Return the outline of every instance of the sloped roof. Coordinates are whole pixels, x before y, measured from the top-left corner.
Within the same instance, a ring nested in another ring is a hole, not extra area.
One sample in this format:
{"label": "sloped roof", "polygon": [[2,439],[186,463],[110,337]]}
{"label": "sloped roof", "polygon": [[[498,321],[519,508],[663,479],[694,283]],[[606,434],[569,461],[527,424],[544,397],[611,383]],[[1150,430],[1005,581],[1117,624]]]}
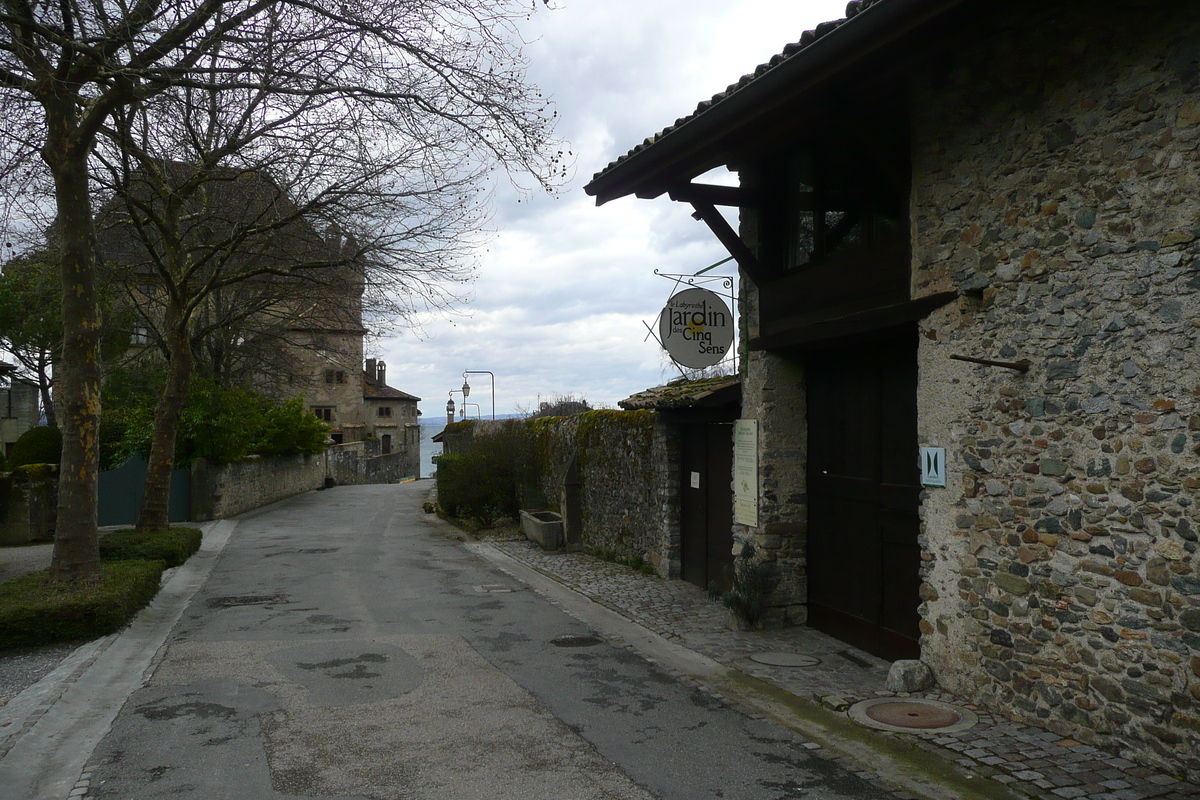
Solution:
{"label": "sloped roof", "polygon": [[740,379],[734,376],[722,376],[713,378],[690,381],[678,380],[665,385],[644,390],[618,402],[619,407],[628,410],[653,409],[657,410],[721,406],[740,402]]}
{"label": "sloped roof", "polygon": [[785,46],[781,52],[709,99],[700,102],[694,112],[657,132],[595,174],[584,190],[600,204],[632,192],[650,198],[666,191],[663,185],[647,185],[640,177],[650,169],[674,168],[674,172],[698,174],[723,163],[712,150],[719,136],[729,133],[732,127],[749,125],[769,111],[782,107],[801,93],[836,74],[870,54],[893,43],[964,0],[850,0],[845,18],[826,22],[802,34],[799,40]]}
{"label": "sloped roof", "polygon": [[377,379],[370,377],[368,373],[364,372],[363,377],[363,395],[365,400],[398,400],[419,401],[421,398],[407,393],[389,386],[384,383],[380,383]]}

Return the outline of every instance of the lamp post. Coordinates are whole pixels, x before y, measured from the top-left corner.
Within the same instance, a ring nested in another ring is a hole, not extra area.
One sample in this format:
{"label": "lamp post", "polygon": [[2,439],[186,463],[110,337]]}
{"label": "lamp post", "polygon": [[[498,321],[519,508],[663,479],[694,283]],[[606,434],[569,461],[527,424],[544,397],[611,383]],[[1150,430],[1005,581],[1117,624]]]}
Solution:
{"label": "lamp post", "polygon": [[495,420],[495,378],[492,372],[484,370],[467,370],[463,372],[464,383],[462,389],[464,396],[464,400],[469,394],[470,389],[467,379],[467,374],[486,374],[490,377],[492,401],[492,419]]}
{"label": "lamp post", "polygon": [[[448,424],[453,423],[453,419],[455,404],[452,397],[454,393],[462,391],[456,389],[447,391],[450,398],[447,402],[447,408]],[[465,395],[464,397],[464,404],[459,410],[460,419],[465,419],[466,410],[465,405]]]}
{"label": "lamp post", "polygon": [[476,408],[477,412],[477,419],[480,419],[481,415],[480,408],[479,404],[475,403],[471,403],[464,401],[463,406],[463,411],[465,416],[467,407],[472,406]]}

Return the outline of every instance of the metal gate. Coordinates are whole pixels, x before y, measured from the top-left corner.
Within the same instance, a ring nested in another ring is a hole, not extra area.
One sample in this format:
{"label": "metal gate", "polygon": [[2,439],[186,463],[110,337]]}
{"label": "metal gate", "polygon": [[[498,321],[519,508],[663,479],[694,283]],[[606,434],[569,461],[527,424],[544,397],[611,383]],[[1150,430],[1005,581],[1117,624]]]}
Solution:
{"label": "metal gate", "polygon": [[[135,455],[115,469],[100,473],[98,480],[98,524],[102,526],[135,524],[139,514],[148,464],[142,457]],[[170,522],[191,521],[191,474],[188,468],[172,470],[168,511]]]}

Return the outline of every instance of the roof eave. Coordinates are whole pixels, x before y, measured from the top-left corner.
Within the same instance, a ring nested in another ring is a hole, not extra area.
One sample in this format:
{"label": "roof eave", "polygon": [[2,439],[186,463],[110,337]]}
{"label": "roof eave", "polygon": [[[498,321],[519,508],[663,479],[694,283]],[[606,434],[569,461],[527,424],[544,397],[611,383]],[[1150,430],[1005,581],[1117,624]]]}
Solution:
{"label": "roof eave", "polygon": [[632,193],[647,200],[661,195],[672,186],[720,165],[712,147],[735,129],[749,126],[902,39],[965,0],[886,0],[866,9],[711,106],[698,112],[648,145],[601,171],[583,189],[596,198],[597,206]]}

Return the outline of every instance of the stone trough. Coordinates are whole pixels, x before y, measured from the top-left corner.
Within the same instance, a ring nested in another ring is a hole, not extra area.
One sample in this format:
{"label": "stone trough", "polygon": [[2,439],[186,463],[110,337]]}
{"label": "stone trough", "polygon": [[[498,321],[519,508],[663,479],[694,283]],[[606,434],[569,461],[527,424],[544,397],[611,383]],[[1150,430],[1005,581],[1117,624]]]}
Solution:
{"label": "stone trough", "polygon": [[542,511],[532,511],[521,510],[520,515],[522,532],[528,540],[536,542],[543,550],[557,550],[562,548],[564,543],[563,522],[562,517],[558,512]]}

